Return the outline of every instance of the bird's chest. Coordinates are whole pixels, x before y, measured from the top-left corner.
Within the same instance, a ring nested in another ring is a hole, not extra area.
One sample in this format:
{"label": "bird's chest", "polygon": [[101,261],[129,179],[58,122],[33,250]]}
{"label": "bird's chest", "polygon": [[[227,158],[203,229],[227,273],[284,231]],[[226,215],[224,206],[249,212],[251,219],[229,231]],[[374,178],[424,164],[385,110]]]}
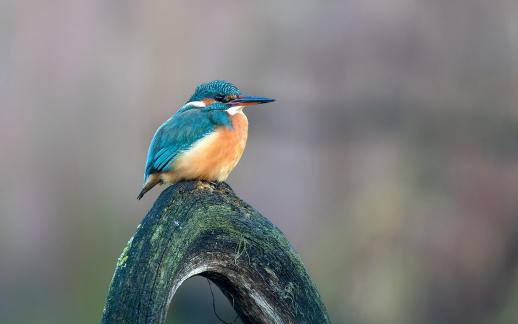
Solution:
{"label": "bird's chest", "polygon": [[175,162],[172,168],[176,174],[181,173],[182,177],[224,181],[232,170],[237,164],[243,153],[246,145],[248,130],[248,122],[246,116],[241,112],[231,116],[232,128],[222,127],[217,129],[211,134],[200,140],[196,143]]}
{"label": "bird's chest", "polygon": [[230,117],[232,122],[232,128],[222,127],[218,128],[216,131],[215,139],[210,149],[210,155],[219,156],[219,158],[223,164],[229,164],[235,166],[239,160],[245,148],[248,134],[248,124],[247,117],[242,113],[238,113]]}

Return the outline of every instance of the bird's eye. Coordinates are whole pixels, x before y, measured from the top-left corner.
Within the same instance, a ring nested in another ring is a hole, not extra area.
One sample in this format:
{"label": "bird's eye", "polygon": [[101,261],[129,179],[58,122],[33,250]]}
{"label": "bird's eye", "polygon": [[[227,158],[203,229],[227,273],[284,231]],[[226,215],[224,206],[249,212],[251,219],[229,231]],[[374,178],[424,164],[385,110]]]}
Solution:
{"label": "bird's eye", "polygon": [[215,98],[215,100],[222,102],[224,102],[225,96],[220,94],[221,95],[216,95]]}

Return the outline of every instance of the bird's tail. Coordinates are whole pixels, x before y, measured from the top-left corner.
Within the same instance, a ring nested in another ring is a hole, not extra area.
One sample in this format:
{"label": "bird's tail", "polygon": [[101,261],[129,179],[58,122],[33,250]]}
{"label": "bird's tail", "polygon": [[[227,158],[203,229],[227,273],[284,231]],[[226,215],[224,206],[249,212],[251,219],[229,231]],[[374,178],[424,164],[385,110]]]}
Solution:
{"label": "bird's tail", "polygon": [[151,174],[147,179],[141,191],[137,197],[138,201],[139,200],[150,190],[157,184],[160,182],[159,176],[155,174]]}

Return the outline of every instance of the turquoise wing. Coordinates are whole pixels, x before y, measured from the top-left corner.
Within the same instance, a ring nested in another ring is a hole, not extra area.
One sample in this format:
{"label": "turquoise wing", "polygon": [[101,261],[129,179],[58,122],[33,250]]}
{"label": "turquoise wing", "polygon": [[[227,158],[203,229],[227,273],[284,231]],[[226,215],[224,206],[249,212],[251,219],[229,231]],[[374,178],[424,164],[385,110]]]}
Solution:
{"label": "turquoise wing", "polygon": [[171,162],[182,152],[187,150],[197,141],[215,131],[216,126],[209,117],[208,114],[197,109],[193,109],[176,114],[159,127],[152,140],[148,151],[144,177],[144,181],[152,173],[171,171]]}

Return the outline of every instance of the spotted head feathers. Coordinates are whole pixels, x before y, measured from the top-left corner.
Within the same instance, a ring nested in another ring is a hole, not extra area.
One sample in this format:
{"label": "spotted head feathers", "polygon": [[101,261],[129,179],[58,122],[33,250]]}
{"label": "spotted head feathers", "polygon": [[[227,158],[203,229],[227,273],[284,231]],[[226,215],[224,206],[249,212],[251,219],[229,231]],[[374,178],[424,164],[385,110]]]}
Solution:
{"label": "spotted head feathers", "polygon": [[231,83],[227,81],[221,80],[216,80],[198,85],[194,93],[188,101],[199,101],[205,99],[212,99],[216,101],[225,102],[234,99],[241,94],[240,90],[236,86]]}

